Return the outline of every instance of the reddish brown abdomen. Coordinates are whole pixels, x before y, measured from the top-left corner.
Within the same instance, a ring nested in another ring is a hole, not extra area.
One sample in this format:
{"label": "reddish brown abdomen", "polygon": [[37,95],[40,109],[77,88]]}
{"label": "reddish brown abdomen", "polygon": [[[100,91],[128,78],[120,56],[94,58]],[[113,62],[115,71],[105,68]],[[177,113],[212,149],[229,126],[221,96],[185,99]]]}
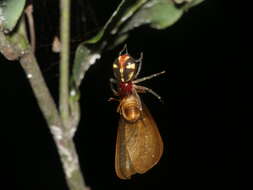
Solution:
{"label": "reddish brown abdomen", "polygon": [[140,119],[141,115],[141,108],[138,102],[136,97],[132,95],[130,95],[125,97],[124,97],[121,103],[121,107],[119,108],[121,109],[120,113],[122,114],[123,118],[129,122],[135,122]]}

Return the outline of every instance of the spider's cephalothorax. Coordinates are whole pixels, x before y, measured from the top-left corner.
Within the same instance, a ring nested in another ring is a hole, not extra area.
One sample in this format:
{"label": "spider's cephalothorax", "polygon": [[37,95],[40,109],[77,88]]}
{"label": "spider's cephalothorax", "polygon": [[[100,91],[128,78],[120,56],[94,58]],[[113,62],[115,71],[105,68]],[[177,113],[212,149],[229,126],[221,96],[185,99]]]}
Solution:
{"label": "spider's cephalothorax", "polygon": [[135,60],[128,54],[123,54],[118,57],[113,64],[113,71],[115,78],[118,82],[119,87],[120,91],[119,89],[120,96],[124,96],[127,95],[132,92],[133,85],[132,82],[136,77],[138,73],[137,72],[140,60]]}
{"label": "spider's cephalothorax", "polygon": [[114,61],[113,66],[113,70],[115,78],[119,81],[124,82],[128,82],[133,80],[134,79],[137,72],[137,68],[138,64],[129,54],[124,54],[122,55],[121,55]]}
{"label": "spider's cephalothorax", "polygon": [[[139,73],[142,65],[142,60],[143,56],[142,52],[140,58],[136,60],[128,54],[126,45],[121,52],[119,54],[118,58],[114,61],[113,66],[113,71],[115,79],[110,79],[111,85],[111,87],[115,95],[120,97],[123,98],[134,93],[140,92],[141,93],[145,92],[149,92],[155,96],[159,99],[161,99],[161,97],[152,90],[148,88],[142,86],[136,85],[138,83],[157,76],[161,74],[165,73],[165,71],[158,73],[153,74],[147,77],[142,77],[144,78],[137,79]],[[117,90],[113,88],[113,84],[117,84]]]}
{"label": "spider's cephalothorax", "polygon": [[140,57],[140,58],[136,60],[128,54],[126,45],[120,53],[117,59],[114,61],[113,66],[113,71],[116,81],[118,81],[119,95],[122,97],[131,93],[132,93],[133,85],[133,81],[135,80],[139,73],[141,67],[142,57],[142,53]]}

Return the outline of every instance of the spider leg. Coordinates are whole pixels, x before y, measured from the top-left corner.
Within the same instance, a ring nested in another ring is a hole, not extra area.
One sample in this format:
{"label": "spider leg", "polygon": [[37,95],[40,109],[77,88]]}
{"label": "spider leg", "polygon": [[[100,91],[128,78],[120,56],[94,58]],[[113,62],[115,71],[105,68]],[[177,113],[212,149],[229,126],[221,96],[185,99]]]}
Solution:
{"label": "spider leg", "polygon": [[161,71],[163,72],[156,73],[149,76],[134,80],[133,83],[134,84],[142,82],[146,80],[148,80],[158,76],[165,73],[167,71]]}
{"label": "spider leg", "polygon": [[118,101],[119,102],[121,100],[113,97],[110,97],[107,101],[109,102],[114,101]]}
{"label": "spider leg", "polygon": [[156,92],[155,92],[151,89],[143,86],[135,85],[134,88],[135,88],[137,92],[141,93],[145,93],[148,92],[153,95],[158,99],[160,100],[158,101],[162,101],[161,95],[160,97]]}
{"label": "spider leg", "polygon": [[122,47],[124,48],[120,51],[119,55],[128,54],[127,44],[126,44]]}
{"label": "spider leg", "polygon": [[[134,85],[133,92],[132,93],[136,96],[138,104],[139,109],[142,110],[142,105],[140,97],[138,94],[138,92],[136,88],[136,85]],[[138,87],[137,86],[137,88],[138,88]]]}
{"label": "spider leg", "polygon": [[142,65],[143,54],[141,51],[140,58],[138,60],[134,60],[139,63],[137,72],[136,73],[134,78],[137,78],[140,72]]}
{"label": "spider leg", "polygon": [[112,91],[115,96],[118,96],[118,93],[116,89],[115,88],[114,84],[117,84],[117,80],[116,80],[112,78],[110,78],[109,82],[110,80],[110,87]]}

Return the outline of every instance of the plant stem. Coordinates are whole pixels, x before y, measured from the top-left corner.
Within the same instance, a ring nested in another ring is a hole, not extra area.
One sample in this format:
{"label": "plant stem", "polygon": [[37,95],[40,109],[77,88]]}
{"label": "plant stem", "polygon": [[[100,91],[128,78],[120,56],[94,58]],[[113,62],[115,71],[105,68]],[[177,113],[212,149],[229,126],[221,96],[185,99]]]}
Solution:
{"label": "plant stem", "polygon": [[22,67],[23,68],[30,83],[33,91],[38,102],[40,108],[47,122],[48,126],[56,144],[63,166],[66,178],[67,183],[70,189],[71,190],[88,190],[89,188],[85,185],[80,168],[78,156],[75,147],[73,140],[65,130],[64,130],[60,116],[57,109],[54,101],[47,87],[38,65],[37,61],[32,52],[28,52],[20,58],[20,62]]}
{"label": "plant stem", "polygon": [[60,100],[59,105],[62,123],[65,129],[63,133],[63,136],[59,136],[59,138],[56,142],[59,152],[63,161],[64,170],[68,185],[70,190],[85,190],[89,189],[85,184],[80,168],[79,163],[78,157],[73,140],[73,133],[72,135],[73,128],[69,108],[70,104],[69,99],[69,53],[70,47],[69,49],[70,35],[70,17],[71,13],[70,4],[71,0],[60,0],[60,34],[61,42],[60,65],[60,85],[59,94]]}
{"label": "plant stem", "polygon": [[31,45],[32,47],[32,51],[35,52],[36,44],[36,36],[34,24],[33,13],[33,5],[31,4],[30,5],[29,4],[25,10],[25,11],[27,18],[28,23],[28,27],[30,38]]}
{"label": "plant stem", "polygon": [[59,102],[60,112],[64,127],[67,129],[69,127],[69,103],[68,105],[69,97],[69,46],[70,26],[70,0],[61,0],[60,3],[60,11],[61,15],[60,20],[60,32],[61,44],[60,63],[60,83],[59,96],[60,100]]}
{"label": "plant stem", "polygon": [[[35,57],[33,53],[32,52],[28,52],[20,58],[20,63],[24,70],[32,88],[39,105],[40,108],[46,120],[49,127],[49,128],[52,126],[56,126],[60,128],[62,126],[61,119],[58,112],[56,105],[51,95],[43,77]],[[63,129],[58,129],[61,130]]]}
{"label": "plant stem", "polygon": [[[73,134],[68,130],[64,127],[62,119],[58,111],[55,103],[48,88],[40,70],[39,66],[34,54],[29,46],[26,34],[22,32],[21,28],[24,28],[24,24],[23,19],[19,26],[17,31],[10,36],[5,35],[0,30],[0,52],[9,60],[19,60],[21,65],[25,72],[38,103],[40,109],[42,113],[45,118],[47,123],[56,145],[63,167],[67,183],[70,190],[86,190],[90,189],[86,185],[84,181],[80,167],[78,156],[73,139]],[[18,44],[12,41],[19,42]]]}

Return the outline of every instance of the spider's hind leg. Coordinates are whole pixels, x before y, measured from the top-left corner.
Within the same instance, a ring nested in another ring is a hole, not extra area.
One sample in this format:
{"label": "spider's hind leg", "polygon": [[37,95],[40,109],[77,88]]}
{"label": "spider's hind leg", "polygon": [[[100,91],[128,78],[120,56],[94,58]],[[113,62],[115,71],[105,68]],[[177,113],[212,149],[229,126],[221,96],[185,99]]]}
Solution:
{"label": "spider's hind leg", "polygon": [[143,86],[135,85],[135,87],[136,91],[140,93],[144,93],[148,92],[153,95],[160,101],[162,102],[162,100],[161,96],[160,96],[155,92],[151,89]]}

